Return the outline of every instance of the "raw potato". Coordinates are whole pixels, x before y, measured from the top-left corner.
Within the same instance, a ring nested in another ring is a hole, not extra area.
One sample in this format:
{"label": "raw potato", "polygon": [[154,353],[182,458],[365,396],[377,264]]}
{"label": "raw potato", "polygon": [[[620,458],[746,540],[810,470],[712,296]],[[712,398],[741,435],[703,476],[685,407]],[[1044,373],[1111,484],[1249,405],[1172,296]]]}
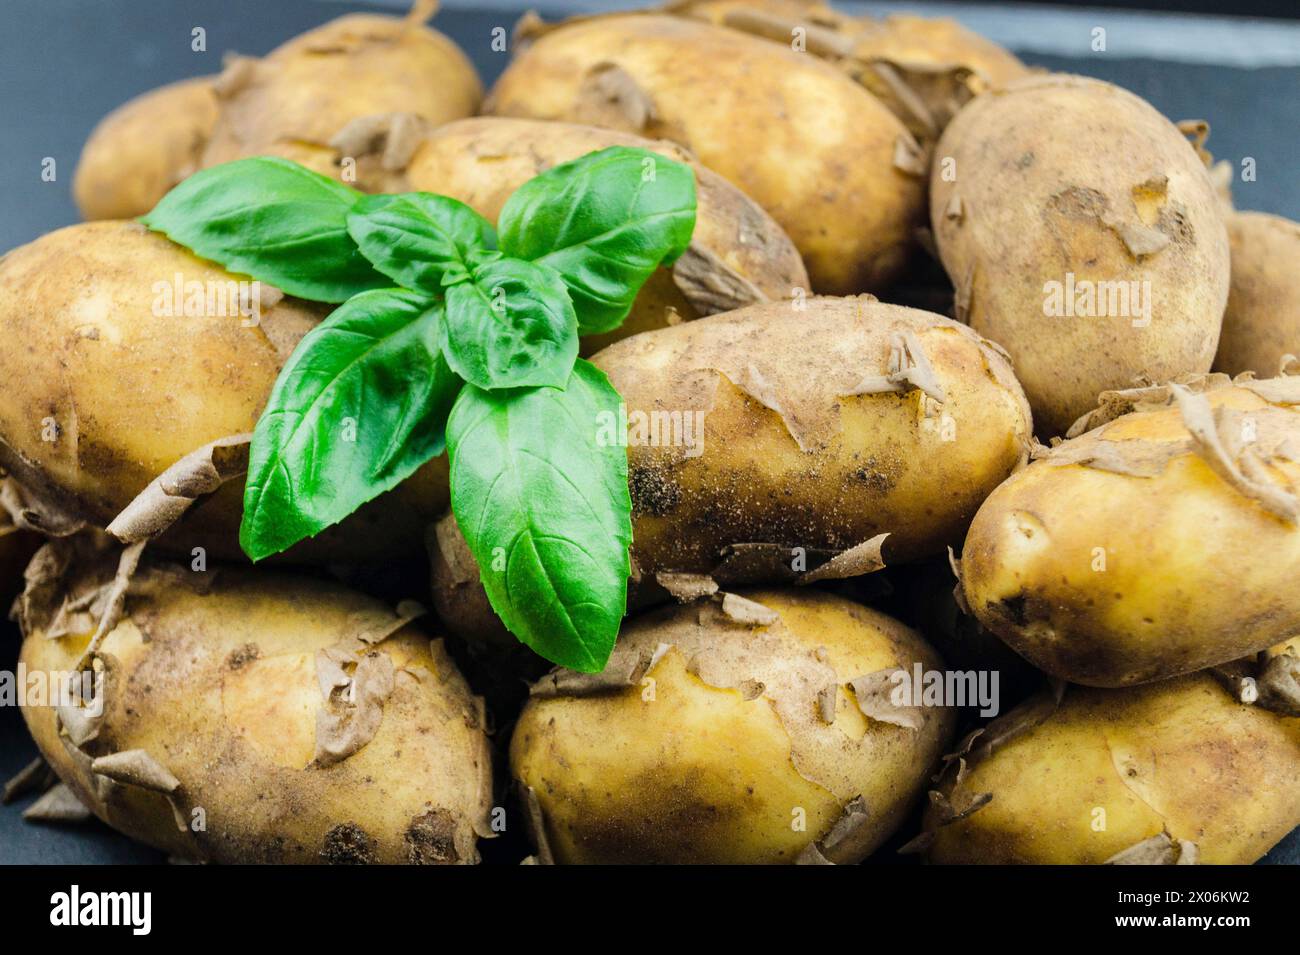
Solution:
{"label": "raw potato", "polygon": [[[175,566],[157,564],[135,574],[120,621],[111,626],[86,663],[102,675],[102,717],[94,718],[84,706],[25,706],[22,711],[43,755],[88,808],[114,828],[180,858],[226,863],[477,863],[476,836],[490,836],[491,766],[481,701],[473,695],[437,639],[368,597],[314,579],[227,569],[200,574]],[[21,659],[30,674],[72,673],[79,665],[94,623],[73,614],[70,633],[51,639],[64,595],[91,592],[113,576],[114,562],[100,563],[55,584],[54,596],[30,587]]]}
{"label": "raw potato", "polygon": [[[843,599],[817,592],[769,591],[697,603],[639,617],[627,624],[602,681],[560,671],[536,684],[511,740],[511,770],[526,794],[532,789],[545,826],[541,854],[562,863],[721,863],[860,862],[889,836],[913,804],[952,730],[955,715],[948,708],[889,705],[890,670],[940,667],[939,658],[918,635],[890,618]],[[884,685],[884,696],[869,692]]]}
{"label": "raw potato", "polygon": [[[368,14],[349,14],[290,40],[262,59],[234,58],[216,84],[221,114],[203,159],[205,166],[256,155],[276,155],[292,159],[318,172],[346,179],[348,171],[337,165],[341,157],[332,142],[349,124],[367,117],[400,114],[433,126],[476,113],[482,98],[482,86],[468,58],[449,38],[421,24],[423,4],[417,4],[417,12],[404,19]],[[356,184],[361,188],[381,189],[385,183],[371,179],[377,171],[359,169]]]}
{"label": "raw potato", "polygon": [[966,600],[977,618],[1040,669],[1073,683],[1114,687],[1167,678],[1246,656],[1300,632],[1300,528],[1295,521],[1300,470],[1300,376],[1258,381],[1215,376],[1172,388],[1156,387],[1107,394],[1101,411],[1080,421],[1079,430],[1099,425],[1051,450],[996,489],[979,509],[966,538],[961,565]]}
{"label": "raw potato", "polygon": [[815,0],[683,0],[669,4],[667,11],[750,33],[787,46],[801,41],[807,52],[836,64],[880,99],[923,141],[933,141],[960,107],[980,93],[1029,75],[1030,70],[1010,52],[950,19],[891,14],[880,20],[843,14]]}
{"label": "raw potato", "polygon": [[[1128,387],[1139,374],[1158,382],[1211,369],[1229,283],[1228,247],[1222,212],[1207,170],[1181,132],[1143,100],[1111,84],[1081,77],[1053,75],[1021,80],[1000,91],[976,98],[949,125],[938,145],[931,181],[931,218],[940,256],[957,290],[956,317],[1008,350],[1042,435],[1059,435],[1090,408],[1102,390]],[[1091,307],[1083,297],[1089,288],[1097,293]]]}
{"label": "raw potato", "polygon": [[[693,20],[658,14],[624,14],[580,19],[551,28],[534,28],[523,49],[492,91],[484,111],[498,115],[587,123],[677,142],[754,199],[782,225],[802,255],[816,291],[847,293],[883,288],[904,264],[913,233],[923,216],[924,173],[915,166],[920,149],[904,126],[875,98],[833,66],[774,43]],[[912,174],[894,165],[899,156]]]}
{"label": "raw potato", "polygon": [[210,76],[175,82],[140,95],[108,114],[96,127],[84,147],[75,174],[72,194],[84,219],[132,219],[148,211],[175,185],[199,168],[199,162],[218,117],[218,104]]}
{"label": "raw potato", "polygon": [[[1118,691],[1070,687],[1059,709],[1035,726],[998,745],[991,755],[980,755],[978,736],[959,784],[950,776],[942,787],[948,809],[959,812],[987,793],[992,800],[964,819],[941,826],[944,802],[930,810],[927,822],[935,837],[927,855],[931,862],[957,864],[1099,864],[1139,844],[1166,863],[1251,864],[1300,824],[1300,721],[1237,703],[1207,674],[1196,675]],[[1029,716],[1028,708],[1007,716],[1009,722]]]}
{"label": "raw potato", "polygon": [[646,148],[693,166],[697,177],[698,211],[691,247],[672,269],[659,270],[645,285],[624,324],[613,332],[584,338],[583,351],[588,354],[629,335],[762,301],[790,298],[796,288],[807,290],[809,279],[796,249],[778,225],[759,206],[725,180],[702,166],[678,146],[664,141],[655,142],[615,131],[580,125],[485,117],[452,122],[432,132],[419,148],[406,171],[405,190],[433,192],[461,200],[495,223],[507,198],[526,181],[555,166],[609,146],[619,145]]}
{"label": "raw potato", "polygon": [[[300,338],[322,317],[324,311],[263,286],[260,322],[249,325],[230,295],[224,307],[185,315],[186,293],[168,296],[177,279],[223,293],[237,278],[134,222],[96,222],[64,228],[9,253],[0,263],[0,330],[20,347],[0,349],[0,380],[10,384],[0,396],[0,465],[28,488],[54,500],[71,512],[103,528],[169,465],[212,441],[253,430],[280,368]],[[424,525],[447,509],[446,464],[434,461],[406,483],[345,522],[290,552],[299,560],[357,560],[422,553]],[[187,554],[198,545],[214,556],[239,556],[236,532],[242,511],[243,480],[233,480],[200,505],[171,533],[171,546]]]}
{"label": "raw potato", "polygon": [[623,397],[629,415],[629,473],[634,515],[634,557],[643,574],[714,571],[728,546],[756,543],[774,545],[788,571],[795,548],[839,553],[888,532],[884,550],[890,564],[937,553],[959,540],[980,502],[1025,460],[1031,432],[1029,409],[1004,357],[969,329],[937,315],[863,299],[821,298],[756,306],[626,339],[593,357]]}
{"label": "raw potato", "polygon": [[1231,252],[1231,284],[1215,366],[1216,370],[1232,374],[1248,371],[1267,376],[1278,373],[1285,355],[1300,355],[1300,275],[1300,224],[1280,217],[1257,212],[1230,213],[1227,220]]}

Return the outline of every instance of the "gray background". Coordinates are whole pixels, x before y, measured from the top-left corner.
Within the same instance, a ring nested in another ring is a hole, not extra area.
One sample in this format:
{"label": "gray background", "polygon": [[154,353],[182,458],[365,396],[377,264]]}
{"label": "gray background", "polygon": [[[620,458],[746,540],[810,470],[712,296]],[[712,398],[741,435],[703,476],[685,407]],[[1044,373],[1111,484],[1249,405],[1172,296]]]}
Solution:
{"label": "gray background", "polygon": [[[0,253],[78,219],[68,191],[77,156],[93,125],[108,111],[140,92],[179,78],[219,72],[223,51],[261,55],[291,36],[346,11],[405,6],[400,2],[364,4],[303,0],[4,0],[0,33],[0,181],[7,185],[0,218]],[[1133,90],[1173,119],[1204,118],[1213,125],[1210,147],[1217,158],[1257,160],[1258,181],[1233,184],[1238,206],[1300,218],[1300,181],[1295,160],[1300,89],[1300,27],[1293,22],[1135,14],[1112,10],[870,3],[841,5],[878,13],[893,9],[952,15],[1010,47],[1032,64],[1105,78]],[[24,824],[18,813],[30,800],[0,809],[0,862],[161,862],[161,856],[97,824],[71,828]],[[492,1],[470,5],[446,2],[434,25],[460,42],[488,84],[503,70],[508,56],[489,49],[492,28],[511,25],[526,5]],[[35,754],[15,708],[0,708],[0,779],[7,779]],[[0,668],[13,669],[18,634],[0,623]],[[1272,853],[1267,861],[1300,863],[1300,830]],[[618,3],[533,4],[548,14],[620,5]],[[207,53],[190,51],[190,30],[199,25],[207,30]],[[1091,29],[1106,28],[1109,53],[1090,52]],[[41,182],[41,162],[47,156],[57,160],[58,181]]]}

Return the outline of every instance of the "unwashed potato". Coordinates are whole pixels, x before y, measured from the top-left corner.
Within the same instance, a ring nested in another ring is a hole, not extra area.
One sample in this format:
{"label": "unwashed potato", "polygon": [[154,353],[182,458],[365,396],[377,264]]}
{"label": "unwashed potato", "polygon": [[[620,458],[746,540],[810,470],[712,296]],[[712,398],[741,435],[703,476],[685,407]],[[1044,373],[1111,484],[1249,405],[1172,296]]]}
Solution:
{"label": "unwashed potato", "polygon": [[[237,278],[134,222],[95,222],[65,228],[12,251],[0,261],[0,328],[15,347],[0,349],[0,379],[8,384],[0,396],[0,462],[21,484],[82,519],[103,528],[158,475],[175,462],[212,441],[253,430],[280,368],[298,341],[323,315],[321,308],[267,291],[257,323],[241,313],[227,285]],[[398,489],[370,504],[354,517],[291,552],[298,559],[360,560],[421,553],[424,525],[447,509],[446,466],[435,461]],[[205,546],[213,556],[237,556],[243,480],[233,480],[196,508],[172,533],[172,546],[188,553],[193,546]],[[204,298],[186,315],[187,284],[198,282]]]}
{"label": "unwashed potato", "polygon": [[617,145],[645,148],[693,166],[697,179],[697,217],[691,247],[673,267],[656,272],[641,291],[627,320],[614,332],[583,338],[583,353],[591,353],[628,335],[758,302],[792,297],[795,289],[808,289],[808,277],[797,251],[780,227],[753,201],[671,142],[651,141],[617,131],[564,123],[485,117],[452,122],[432,132],[419,147],[406,170],[406,190],[433,192],[461,200],[495,223],[508,197],[528,180],[553,167],[598,150]]}
{"label": "unwashed potato", "polygon": [[1215,366],[1216,370],[1232,374],[1250,371],[1260,375],[1277,374],[1285,355],[1300,355],[1300,230],[1300,224],[1280,217],[1257,212],[1236,212],[1229,214],[1227,223],[1231,252],[1231,284]]}
{"label": "unwashed potato", "polygon": [[1181,386],[1142,388],[1104,395],[1102,408],[1075,425],[1078,433],[1011,477],[990,495],[971,524],[962,553],[961,574],[967,602],[978,619],[1041,670],[1071,682],[1110,688],[1166,678],[1244,657],[1300,632],[1300,528],[1296,521],[1300,484],[1300,376],[1256,381],[1213,376]]}
{"label": "unwashed potato", "polygon": [[[959,783],[951,775],[940,788],[946,797],[929,810],[927,822],[934,835],[927,857],[937,864],[1098,864],[1140,845],[1122,861],[1157,863],[1248,864],[1256,861],[1300,823],[1300,721],[1236,702],[1209,674],[1197,674],[1120,691],[1069,687],[1058,710],[1041,700],[1007,716],[1004,728],[1020,723],[1021,732],[986,731],[999,740],[991,755],[975,740]],[[988,794],[992,799],[966,817],[943,825],[944,820],[969,808]]]}
{"label": "unwashed potato", "polygon": [[214,85],[220,101],[220,116],[202,161],[205,166],[257,155],[282,155],[326,175],[343,176],[334,139],[352,122],[384,114],[402,114],[433,126],[476,113],[480,104],[483,89],[472,64],[454,41],[422,24],[424,4],[417,4],[417,10],[405,19],[373,14],[349,14],[294,38],[261,59],[235,58]]}
{"label": "unwashed potato", "polygon": [[[23,715],[44,757],[89,810],[126,835],[182,858],[223,863],[477,863],[476,836],[488,836],[493,781],[482,707],[436,638],[368,597],[313,579],[225,568],[202,574],[166,564],[142,567],[133,578],[123,613],[84,660],[96,622],[87,614],[68,613],[64,595],[105,595],[117,565],[107,553],[67,578],[51,582],[31,571],[20,619],[25,633],[21,659],[29,674],[69,674],[86,665],[103,681],[87,707],[70,696],[56,706],[23,706]],[[55,548],[75,546],[62,540],[37,556],[32,568],[47,566]]]}
{"label": "unwashed potato", "polygon": [[943,552],[945,545],[957,541],[982,500],[1025,460],[1031,432],[1030,411],[1003,355],[967,328],[938,315],[893,306],[865,297],[760,305],[625,339],[592,358],[623,397],[629,416],[629,473],[634,515],[634,556],[642,572],[711,572],[730,545],[760,543],[790,549],[845,551],[886,532],[885,551],[891,563]]}
{"label": "unwashed potato", "polygon": [[172,83],[140,95],[108,114],[96,127],[84,147],[74,176],[73,195],[81,214],[87,220],[133,218],[150,210],[170,189],[197,169],[218,115],[218,100],[212,88],[213,77],[202,77]]}
{"label": "unwashed potato", "polygon": [[781,224],[802,254],[816,292],[850,293],[883,288],[904,265],[914,228],[923,218],[924,167],[918,166],[918,146],[901,122],[873,96],[834,66],[768,41],[698,21],[661,14],[620,14],[579,19],[550,28],[534,27],[525,38],[526,45],[492,90],[485,111],[497,115],[586,123],[677,142],[755,200]]}
{"label": "unwashed potato", "polygon": [[839,66],[885,103],[920,139],[934,139],[959,108],[973,96],[1029,75],[1030,70],[1010,52],[951,19],[892,14],[881,19],[843,14],[816,0],[684,0],[669,4],[667,11],[757,35],[788,46],[800,44],[805,51]]}
{"label": "unwashed potato", "polygon": [[535,815],[542,859],[565,863],[720,863],[859,862],[900,825],[951,734],[955,717],[949,708],[890,704],[891,671],[942,665],[920,636],[888,617],[838,597],[814,591],[764,591],[655,612],[628,622],[606,672],[592,677],[559,671],[537,683],[511,737],[511,769]]}
{"label": "unwashed potato", "polygon": [[940,256],[957,290],[957,317],[1008,350],[1043,435],[1059,435],[1092,406],[1101,390],[1128,387],[1139,374],[1156,381],[1209,370],[1215,351],[1229,283],[1228,243],[1222,213],[1206,167],[1178,128],[1133,94],[1099,80],[1052,74],[1019,81],[998,92],[975,98],[947,127],[937,147],[931,179],[931,218]]}

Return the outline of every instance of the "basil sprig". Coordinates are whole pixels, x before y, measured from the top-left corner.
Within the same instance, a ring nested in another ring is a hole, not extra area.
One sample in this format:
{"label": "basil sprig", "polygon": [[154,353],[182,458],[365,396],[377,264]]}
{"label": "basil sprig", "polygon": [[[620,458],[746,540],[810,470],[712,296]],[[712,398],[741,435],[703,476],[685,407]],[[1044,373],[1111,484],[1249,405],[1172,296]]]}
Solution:
{"label": "basil sprig", "polygon": [[142,222],[203,257],[303,298],[342,305],[301,341],[282,370],[253,436],[240,537],[242,547],[255,562],[314,535],[396,485],[445,448],[450,455],[452,510],[475,558],[490,602],[507,627],[544,658],[586,673],[604,668],[626,607],[631,527],[626,454],[621,446],[598,441],[602,423],[616,418],[621,399],[598,368],[577,358],[579,335],[617,328],[649,275],[685,252],[695,226],[696,184],[690,167],[645,150],[614,146],[553,168],[522,186],[505,204],[496,227],[456,199],[425,193],[366,196],[284,159],[244,159],[199,172],[172,190]]}

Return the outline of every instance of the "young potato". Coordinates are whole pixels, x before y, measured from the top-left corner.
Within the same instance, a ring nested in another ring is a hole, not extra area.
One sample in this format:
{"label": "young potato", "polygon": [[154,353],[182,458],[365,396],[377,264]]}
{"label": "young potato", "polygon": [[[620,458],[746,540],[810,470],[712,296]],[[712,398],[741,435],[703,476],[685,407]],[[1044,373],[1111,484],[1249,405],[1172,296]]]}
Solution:
{"label": "young potato", "polygon": [[623,397],[628,412],[629,477],[634,511],[634,557],[643,574],[666,572],[711,573],[729,546],[759,543],[783,551],[787,566],[793,549],[845,551],[886,532],[885,551],[891,563],[939,553],[959,539],[981,501],[1025,460],[1032,427],[1025,399],[1003,355],[966,327],[937,315],[880,303],[868,297],[759,305],[626,339],[592,358]]}
{"label": "young potato", "polygon": [[426,4],[419,3],[411,15],[403,19],[371,14],[349,14],[292,39],[262,59],[235,58],[214,85],[220,101],[220,116],[202,161],[207,166],[256,155],[280,155],[324,174],[345,178],[333,140],[350,122],[382,114],[404,114],[433,126],[477,113],[482,97],[482,86],[470,61],[451,39],[423,25]]}
{"label": "young potato", "polygon": [[437,639],[371,598],[313,579],[223,568],[201,574],[171,565],[142,566],[131,581],[120,616],[109,618],[101,640],[93,641],[94,616],[69,611],[71,598],[84,595],[93,607],[113,605],[115,562],[110,553],[78,562],[71,576],[58,580],[56,548],[85,548],[84,542],[59,541],[39,554],[32,565],[54,572],[54,580],[31,573],[20,616],[25,636],[20,660],[30,675],[71,674],[88,667],[99,682],[92,696],[66,696],[58,706],[24,706],[23,715],[44,757],[89,810],[128,836],[185,859],[226,863],[477,863],[476,837],[488,837],[493,778],[481,700],[475,697]]}
{"label": "young potato", "polygon": [[941,667],[938,657],[918,635],[890,618],[844,599],[814,591],[763,591],[654,612],[628,622],[605,673],[587,677],[560,670],[536,684],[511,737],[510,765],[531,812],[542,860],[563,863],[855,863],[866,857],[900,825],[951,733],[955,714],[947,708],[891,704],[892,671]]}
{"label": "young potato", "polygon": [[1051,75],[1017,81],[995,95],[976,97],[947,127],[937,147],[931,179],[931,218],[940,256],[957,290],[957,318],[1008,349],[1042,435],[1059,435],[1107,389],[1128,387],[1139,374],[1161,382],[1182,374],[1209,371],[1216,347],[1229,281],[1228,247],[1222,212],[1205,166],[1181,132],[1143,100],[1113,85],[1082,77]]}
{"label": "young potato", "polygon": [[829,294],[882,289],[904,265],[913,230],[923,218],[923,169],[918,166],[919,148],[904,126],[877,99],[835,67],[775,43],[694,20],[659,14],[621,14],[579,19],[548,29],[537,29],[491,93],[484,111],[497,115],[587,123],[677,142],[760,204],[783,227],[803,256],[815,290]]}
{"label": "young potato", "polygon": [[174,186],[196,170],[218,117],[218,105],[212,77],[201,77],[168,84],[138,96],[107,115],[92,132],[83,149],[74,177],[73,196],[84,219],[132,219],[147,212]]}
{"label": "young potato", "polygon": [[1041,670],[1071,682],[1112,688],[1166,678],[1244,657],[1300,631],[1300,527],[1296,523],[1300,480],[1300,376],[1259,381],[1215,376],[1179,386],[1141,388],[1104,395],[1103,408],[1076,424],[1079,435],[1055,447],[1001,485],[986,500],[971,524],[962,553],[961,574],[966,600],[975,616]]}
{"label": "young potato", "polygon": [[1215,366],[1215,370],[1233,374],[1250,371],[1264,376],[1277,374],[1286,355],[1300,355],[1300,280],[1295,272],[1300,263],[1300,224],[1280,217],[1257,212],[1236,212],[1228,215],[1228,230],[1231,252],[1231,284]]}
{"label": "young potato", "polygon": [[495,223],[508,197],[526,181],[557,165],[614,145],[641,147],[691,165],[696,172],[698,209],[691,247],[672,268],[660,270],[647,281],[624,324],[613,332],[585,337],[582,345],[586,355],[632,334],[763,301],[790,298],[796,289],[808,289],[808,276],[796,249],[775,221],[737,188],[704,167],[677,145],[595,127],[517,119],[483,117],[452,122],[428,134],[406,169],[406,190],[434,192],[461,200]]}
{"label": "young potato", "polygon": [[838,66],[876,95],[923,141],[932,141],[961,106],[974,96],[1028,75],[1031,71],[1010,52],[950,19],[891,14],[881,19],[845,15],[816,0],[683,0],[669,4],[667,11],[750,33],[786,45],[802,43],[803,49]]}
{"label": "young potato", "polygon": [[[0,329],[21,347],[0,349],[0,379],[11,384],[0,396],[0,464],[23,485],[103,528],[167,467],[214,440],[252,431],[280,369],[299,339],[325,314],[322,309],[263,288],[258,319],[229,287],[238,278],[133,222],[95,222],[64,228],[9,253],[0,263]],[[299,560],[357,560],[422,553],[424,525],[447,509],[446,464],[432,463],[401,487],[371,503],[354,517],[290,552]],[[207,547],[212,556],[239,556],[236,534],[242,511],[243,480],[232,480],[196,507],[173,532],[171,546],[188,553],[195,546]],[[190,302],[187,285],[205,293]]]}
{"label": "young potato", "polygon": [[[1238,703],[1208,674],[1199,674],[1121,691],[1069,687],[1058,710],[1046,699],[1030,703],[974,739],[961,774],[949,774],[927,816],[930,862],[953,864],[1099,864],[1134,849],[1118,861],[1159,863],[1248,864],[1256,861],[1300,823],[1300,720]],[[948,820],[991,796],[986,804],[962,818]],[[981,748],[981,743],[996,738],[997,746]]]}

